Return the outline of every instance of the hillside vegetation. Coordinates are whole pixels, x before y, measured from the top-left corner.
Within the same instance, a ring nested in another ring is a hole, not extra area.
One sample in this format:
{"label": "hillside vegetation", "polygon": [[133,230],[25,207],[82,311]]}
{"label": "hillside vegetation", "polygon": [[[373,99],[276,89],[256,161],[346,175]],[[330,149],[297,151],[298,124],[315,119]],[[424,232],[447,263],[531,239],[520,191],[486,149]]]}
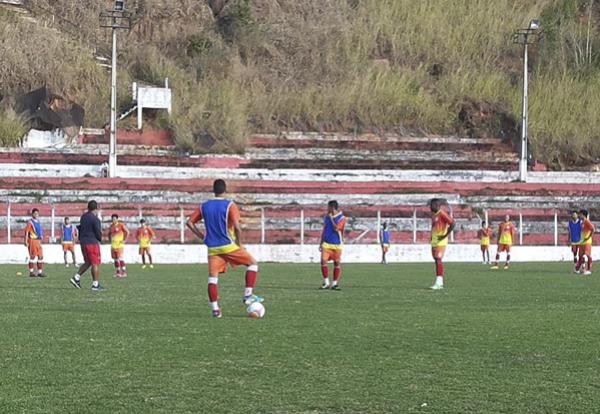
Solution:
{"label": "hillside vegetation", "polygon": [[[309,1],[283,0],[128,0],[127,5],[134,15],[134,31],[120,37],[120,105],[128,104],[130,80],[161,84],[169,76],[175,95],[174,116],[169,120],[159,118],[158,123],[169,123],[181,148],[194,151],[243,151],[247,134],[254,131],[309,130],[360,133],[366,131],[515,137],[520,116],[522,48],[511,41],[511,33],[540,16],[546,33],[542,41],[531,50],[530,133],[535,157],[557,168],[590,164],[600,158],[600,3],[587,0],[331,0]],[[98,13],[111,2],[73,2],[69,0],[36,0],[27,5],[39,22],[37,26],[0,11],[0,37],[5,48],[0,66],[0,94],[10,96],[47,83],[55,92],[71,97],[87,108],[86,124],[94,126],[105,124],[108,112],[109,74],[93,62],[93,50],[108,54],[108,34],[98,26]],[[470,129],[460,111],[484,118],[482,126]]]}

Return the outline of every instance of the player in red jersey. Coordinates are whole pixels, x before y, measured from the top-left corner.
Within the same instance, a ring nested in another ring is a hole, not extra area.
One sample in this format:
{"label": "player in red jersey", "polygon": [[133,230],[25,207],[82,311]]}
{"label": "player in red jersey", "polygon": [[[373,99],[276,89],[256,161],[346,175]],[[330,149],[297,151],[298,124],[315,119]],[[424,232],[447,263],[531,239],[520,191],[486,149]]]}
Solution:
{"label": "player in red jersey", "polygon": [[516,228],[510,219],[510,215],[506,215],[504,221],[499,225],[497,241],[497,252],[494,263],[491,269],[497,269],[499,268],[498,264],[500,259],[500,255],[502,252],[506,252],[506,260],[505,264],[504,269],[508,269],[510,262],[510,255],[511,247],[516,237]]}
{"label": "player in red jersey", "polygon": [[124,259],[124,246],[129,234],[129,231],[123,222],[119,221],[117,214],[111,215],[112,223],[109,229],[109,240],[111,243],[111,256],[114,262],[115,272],[115,277],[127,277],[126,265]]}
{"label": "player in red jersey", "polygon": [[439,290],[443,289],[445,272],[442,260],[444,256],[450,233],[454,230],[455,222],[453,218],[440,207],[447,202],[442,199],[435,198],[429,201],[429,206],[432,213],[431,238],[432,256],[435,262],[436,278],[434,283],[430,288],[434,290]]}
{"label": "player in red jersey", "polygon": [[[45,277],[43,270],[44,263],[42,246],[43,234],[43,230],[39,218],[39,210],[35,207],[31,213],[31,218],[27,223],[25,230],[24,243],[28,250],[29,258],[29,263],[28,268],[30,277]],[[37,258],[37,274],[35,273],[34,266],[34,262]]]}
{"label": "player in red jersey", "polygon": [[151,252],[151,244],[152,240],[155,236],[154,230],[147,224],[145,219],[140,219],[140,229],[139,227],[136,234],[136,238],[139,244],[139,254],[141,255],[143,266],[142,264],[142,269],[146,269],[146,256],[148,257],[149,265],[150,269],[154,268],[153,263]]}
{"label": "player in red jersey", "polygon": [[[592,274],[592,251],[593,235],[595,231],[595,227],[589,219],[589,214],[587,210],[583,209],[579,211],[579,217],[582,221],[581,232],[582,232],[581,239],[581,243],[579,247],[579,259],[575,270],[581,274],[590,275]],[[586,263],[586,258],[587,260],[587,266]]]}

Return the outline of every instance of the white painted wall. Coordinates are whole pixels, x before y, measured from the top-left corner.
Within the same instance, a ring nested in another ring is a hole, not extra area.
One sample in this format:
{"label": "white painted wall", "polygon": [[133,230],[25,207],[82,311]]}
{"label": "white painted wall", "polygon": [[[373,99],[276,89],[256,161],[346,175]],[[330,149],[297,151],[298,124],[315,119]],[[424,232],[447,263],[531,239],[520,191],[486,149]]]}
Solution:
{"label": "white painted wall", "polygon": [[[259,262],[296,263],[319,263],[320,255],[317,245],[265,245],[247,245],[248,249]],[[183,264],[206,263],[206,247],[202,245],[154,245],[152,249],[155,263]],[[572,261],[572,256],[569,248],[565,246],[515,246],[511,254],[512,262],[543,262]],[[387,257],[390,263],[398,262],[432,263],[430,245],[420,245],[392,245]],[[380,263],[381,253],[379,245],[370,245],[347,245],[343,253],[343,263]],[[480,249],[478,245],[457,244],[448,246],[445,262],[480,262],[481,258]],[[27,260],[27,251],[24,245],[0,245],[0,264],[25,264]],[[45,263],[63,263],[62,247],[58,245],[44,245]],[[141,263],[138,253],[138,245],[127,245],[125,249],[125,259],[127,263]],[[102,258],[104,263],[110,263],[110,245],[101,245]],[[78,245],[76,249],[77,259],[81,260],[81,253]],[[491,259],[495,256],[495,246],[491,246]]]}
{"label": "white painted wall", "polygon": [[[328,182],[332,180],[347,182],[368,182],[372,181],[391,182],[397,181],[430,182],[444,181],[457,182],[510,182],[518,179],[518,172],[468,170],[451,170],[447,171],[425,170],[336,170],[333,177],[322,170],[298,169],[282,169],[208,168],[141,166],[119,166],[118,176],[122,178],[203,179],[250,180],[295,181],[307,181]],[[101,165],[72,165],[4,163],[1,165],[3,177],[82,177],[86,175],[100,177]],[[528,172],[528,183],[564,183],[595,184],[600,183],[600,172]]]}

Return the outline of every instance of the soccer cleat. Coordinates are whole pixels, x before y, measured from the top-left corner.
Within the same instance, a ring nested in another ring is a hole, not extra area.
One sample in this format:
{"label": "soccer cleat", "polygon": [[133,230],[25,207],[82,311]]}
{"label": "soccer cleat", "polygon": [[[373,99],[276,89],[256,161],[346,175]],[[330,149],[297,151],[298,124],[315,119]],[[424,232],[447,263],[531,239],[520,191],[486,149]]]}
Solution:
{"label": "soccer cleat", "polygon": [[264,301],[264,298],[253,294],[254,295],[244,296],[243,298],[243,302],[245,305],[249,305],[256,302],[260,303]]}
{"label": "soccer cleat", "polygon": [[222,314],[220,309],[215,309],[217,310],[212,310],[212,317],[215,318],[222,318]]}
{"label": "soccer cleat", "polygon": [[44,278],[48,276],[43,273],[39,273],[38,272],[37,277]]}
{"label": "soccer cleat", "polygon": [[149,265],[150,269],[154,269],[154,265],[152,264]]}
{"label": "soccer cleat", "polygon": [[328,284],[325,284],[325,283],[318,289],[323,290],[331,289],[329,288],[332,287]]}
{"label": "soccer cleat", "polygon": [[66,265],[65,263],[65,267],[68,268],[69,266],[68,262]]}
{"label": "soccer cleat", "polygon": [[495,270],[499,269],[498,265],[494,265],[490,267],[492,268],[491,269]]}
{"label": "soccer cleat", "polygon": [[142,265],[142,269],[146,269],[146,265],[144,265],[146,264]]}
{"label": "soccer cleat", "polygon": [[75,288],[80,289],[81,289],[81,284],[79,279],[79,281],[72,277],[69,281]]}
{"label": "soccer cleat", "polygon": [[29,277],[33,277],[31,278],[37,277],[37,275],[35,273],[31,272],[29,273]]}
{"label": "soccer cleat", "polygon": [[443,285],[437,284],[437,283],[433,285],[429,288],[432,290],[441,290],[443,289]]}
{"label": "soccer cleat", "polygon": [[581,274],[586,275],[592,275],[592,272],[588,270],[589,271],[585,271]]}
{"label": "soccer cleat", "polygon": [[97,292],[107,291],[106,290],[106,289],[100,285],[96,286],[92,286],[91,290]]}
{"label": "soccer cleat", "polygon": [[508,264],[507,266],[506,264],[503,268],[504,270],[508,270],[509,268]]}
{"label": "soccer cleat", "polygon": [[331,288],[331,290],[339,291],[342,289],[338,286],[340,285],[335,284],[337,285],[332,285]]}

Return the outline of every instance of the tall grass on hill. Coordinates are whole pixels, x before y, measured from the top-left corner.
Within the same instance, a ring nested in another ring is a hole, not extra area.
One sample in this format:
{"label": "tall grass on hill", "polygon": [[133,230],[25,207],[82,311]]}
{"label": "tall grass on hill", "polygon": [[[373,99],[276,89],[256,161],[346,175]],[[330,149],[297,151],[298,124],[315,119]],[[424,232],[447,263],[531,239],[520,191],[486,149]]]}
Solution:
{"label": "tall grass on hill", "polygon": [[5,109],[0,109],[0,145],[5,146],[18,146],[28,131],[28,128],[25,119],[11,109]]}
{"label": "tall grass on hill", "polygon": [[[129,80],[135,79],[160,85],[169,76],[175,97],[171,126],[182,149],[193,152],[219,151],[242,152],[246,144],[245,137],[250,131],[273,132],[290,129],[353,132],[376,131],[443,134],[458,133],[457,115],[464,102],[484,102],[519,119],[522,64],[522,49],[511,41],[512,33],[540,15],[546,34],[542,42],[531,49],[531,140],[536,157],[556,168],[567,168],[600,160],[597,141],[599,117],[592,110],[600,106],[600,5],[589,0],[443,0],[331,0],[313,1],[229,0],[216,7],[214,2],[186,0],[166,4],[165,0],[130,0],[127,5],[134,14],[135,28],[127,38],[121,36],[121,64],[119,92],[121,106],[129,99]],[[108,110],[108,74],[92,62],[93,49],[107,50],[108,36],[97,24],[98,4],[91,8],[82,2],[40,0],[33,9],[37,17],[63,34],[28,25],[1,14],[0,37],[9,50],[0,66],[0,91],[6,95],[39,86],[40,80],[87,107],[87,125],[97,126],[106,122]],[[491,122],[486,135],[499,134]]]}

